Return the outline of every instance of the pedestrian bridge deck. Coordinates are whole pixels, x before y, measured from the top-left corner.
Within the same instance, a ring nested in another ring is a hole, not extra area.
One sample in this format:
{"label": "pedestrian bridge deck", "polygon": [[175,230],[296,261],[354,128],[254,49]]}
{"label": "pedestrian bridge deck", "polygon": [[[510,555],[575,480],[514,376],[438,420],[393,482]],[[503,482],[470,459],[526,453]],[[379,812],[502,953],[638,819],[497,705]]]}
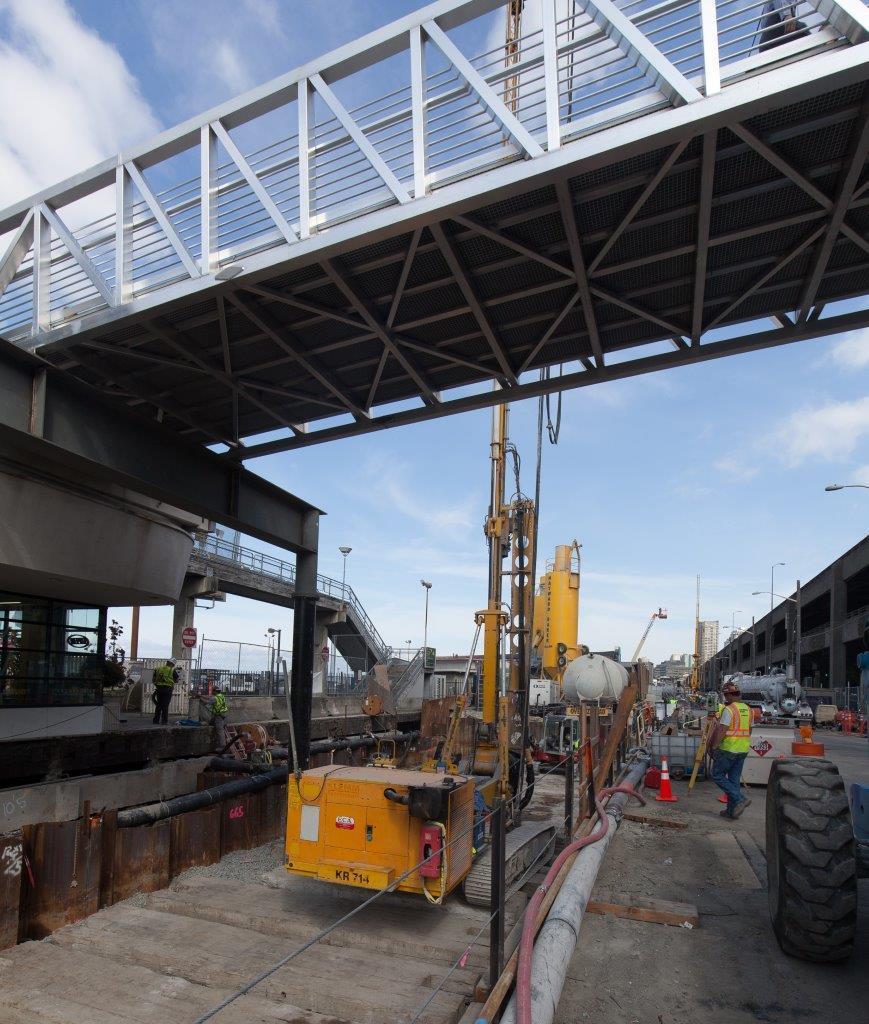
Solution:
{"label": "pedestrian bridge deck", "polygon": [[481,406],[494,400],[589,384],[863,326],[869,313],[842,301],[865,296],[869,275],[869,117],[869,14],[861,0],[800,0],[796,19],[776,25],[767,0],[587,0],[529,5],[518,45],[504,49],[505,0],[441,0],[0,214],[8,242],[0,263],[0,334],[174,429],[240,459]]}

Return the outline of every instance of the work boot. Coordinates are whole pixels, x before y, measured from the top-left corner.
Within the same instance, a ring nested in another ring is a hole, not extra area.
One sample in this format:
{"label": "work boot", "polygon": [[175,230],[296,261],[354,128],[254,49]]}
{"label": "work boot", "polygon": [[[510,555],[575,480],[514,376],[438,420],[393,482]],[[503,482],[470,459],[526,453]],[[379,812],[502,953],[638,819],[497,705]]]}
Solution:
{"label": "work boot", "polygon": [[726,808],[719,812],[721,817],[729,819],[733,819],[734,815]]}
{"label": "work boot", "polygon": [[743,812],[752,802],[749,798],[745,798],[737,804],[733,811],[733,818],[739,818]]}

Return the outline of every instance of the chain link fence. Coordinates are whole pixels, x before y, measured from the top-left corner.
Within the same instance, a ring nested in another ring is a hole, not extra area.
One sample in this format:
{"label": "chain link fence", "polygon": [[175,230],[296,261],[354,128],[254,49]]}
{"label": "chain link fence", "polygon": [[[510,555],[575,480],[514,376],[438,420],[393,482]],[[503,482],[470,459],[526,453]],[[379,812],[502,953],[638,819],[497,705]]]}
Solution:
{"label": "chain link fence", "polygon": [[218,688],[229,695],[266,696],[280,696],[286,694],[281,661],[286,660],[289,667],[292,655],[290,651],[278,651],[274,646],[222,640],[203,637],[191,666],[191,683],[190,690],[192,695],[208,695]]}

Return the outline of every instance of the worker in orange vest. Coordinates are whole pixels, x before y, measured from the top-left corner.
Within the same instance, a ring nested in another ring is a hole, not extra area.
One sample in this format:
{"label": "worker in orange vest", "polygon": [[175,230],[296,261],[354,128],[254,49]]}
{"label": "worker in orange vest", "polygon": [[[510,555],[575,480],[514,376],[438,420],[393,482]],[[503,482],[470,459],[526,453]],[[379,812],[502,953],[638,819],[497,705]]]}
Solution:
{"label": "worker in orange vest", "polygon": [[728,681],[723,688],[724,705],[720,710],[708,742],[712,760],[711,778],[727,796],[727,805],[720,815],[727,818],[738,818],[752,802],[741,793],[740,782],[742,769],[750,747],[752,716],[750,707],[740,700],[741,692],[736,682]]}

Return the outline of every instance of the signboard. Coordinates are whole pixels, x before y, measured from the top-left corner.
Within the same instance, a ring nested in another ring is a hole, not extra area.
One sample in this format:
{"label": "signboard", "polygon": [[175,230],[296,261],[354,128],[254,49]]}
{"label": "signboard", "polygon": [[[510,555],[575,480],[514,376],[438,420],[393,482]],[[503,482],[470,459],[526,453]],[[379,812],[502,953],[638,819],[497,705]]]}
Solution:
{"label": "signboard", "polygon": [[181,637],[183,645],[187,648],[194,648],[197,643],[197,631],[195,627],[189,626],[183,629]]}
{"label": "signboard", "polygon": [[436,662],[436,649],[432,647],[424,647],[424,663],[423,667],[425,672],[430,672],[434,671]]}

